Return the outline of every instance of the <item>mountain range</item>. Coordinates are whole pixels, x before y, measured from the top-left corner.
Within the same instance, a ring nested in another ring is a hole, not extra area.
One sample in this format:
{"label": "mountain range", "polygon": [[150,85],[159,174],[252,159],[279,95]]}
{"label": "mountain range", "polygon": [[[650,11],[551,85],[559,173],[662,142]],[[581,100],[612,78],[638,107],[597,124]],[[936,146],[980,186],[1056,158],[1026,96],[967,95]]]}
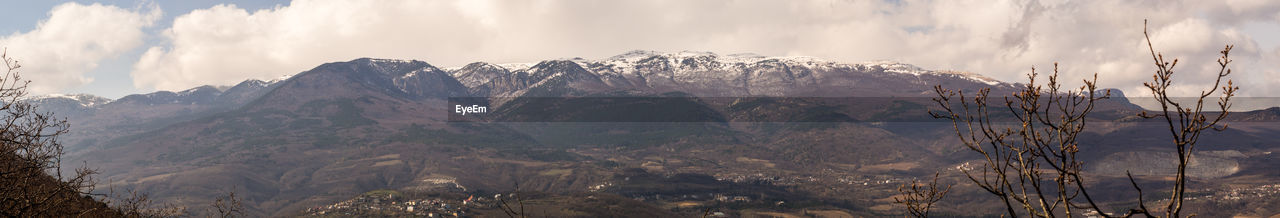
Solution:
{"label": "mountain range", "polygon": [[[713,177],[718,181],[764,184],[782,191],[756,191],[702,183],[679,193],[733,193],[767,199],[815,202],[811,207],[836,207],[862,215],[892,213],[882,208],[894,187],[875,186],[875,181],[897,181],[944,170],[946,176],[963,175],[953,169],[978,158],[956,143],[951,125],[928,117],[936,85],[972,93],[987,87],[994,93],[1011,93],[1022,84],[1003,82],[973,73],[929,70],[896,62],[843,63],[807,57],[769,57],[747,54],[720,55],[715,53],[634,51],[603,59],[564,59],[512,64],[471,63],[460,67],[440,68],[422,61],[363,58],[344,62],[327,63],[289,77],[270,81],[248,80],[232,86],[202,86],[178,92],[165,91],[132,95],[113,100],[89,95],[50,95],[30,98],[43,109],[68,118],[73,132],[59,139],[67,146],[67,160],[90,164],[102,172],[100,185],[137,188],[163,201],[186,205],[205,204],[223,189],[239,190],[254,215],[286,216],[376,189],[431,188],[443,179],[472,193],[501,193],[519,182],[521,188],[553,193],[604,192],[640,199],[673,191],[629,179],[638,170],[665,178],[687,174]],[[1271,152],[1279,151],[1276,120],[1280,112],[1276,108],[1233,114],[1238,127],[1204,136],[1204,160],[1192,166],[1201,182],[1239,178],[1279,178]],[[1128,157],[1146,152],[1169,152],[1157,123],[1134,121],[1142,108],[1124,101],[1123,94],[1113,90],[1113,98],[1103,102],[1095,129],[1088,132],[1090,171],[1117,177],[1116,169],[1136,169],[1156,178],[1169,168]],[[488,120],[456,122],[450,101],[469,98],[494,108]],[[601,117],[635,121],[680,117],[681,122],[581,122]],[[638,99],[620,102],[582,101],[576,97]],[[985,205],[968,209],[999,213],[1001,208]]]}

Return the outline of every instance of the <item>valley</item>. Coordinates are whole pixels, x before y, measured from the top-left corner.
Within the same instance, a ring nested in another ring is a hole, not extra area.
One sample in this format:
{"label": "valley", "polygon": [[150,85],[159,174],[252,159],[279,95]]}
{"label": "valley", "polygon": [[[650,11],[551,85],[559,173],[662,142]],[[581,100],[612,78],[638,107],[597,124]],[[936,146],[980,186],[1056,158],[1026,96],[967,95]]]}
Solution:
{"label": "valley", "polygon": [[[68,118],[72,132],[64,137],[68,162],[87,163],[101,171],[101,185],[145,191],[158,200],[183,205],[204,205],[221,190],[233,190],[242,195],[251,216],[271,216],[472,214],[503,217],[495,196],[522,196],[535,216],[699,216],[708,211],[728,216],[900,216],[903,209],[892,202],[899,186],[940,173],[942,182],[955,185],[955,192],[938,207],[939,214],[989,216],[1004,211],[996,200],[971,185],[961,171],[982,158],[957,143],[952,123],[930,118],[934,85],[973,92],[987,87],[994,93],[1010,93],[1016,86],[970,73],[928,70],[906,64],[883,62],[848,64],[803,57],[768,57],[746,54],[726,55],[698,52],[663,53],[635,51],[600,60],[574,59],[549,60],[527,65],[477,63],[442,69],[422,61],[365,58],[324,64],[284,79],[269,81],[250,80],[231,87],[203,86],[184,91],[132,95],[114,100],[81,95],[49,96],[33,100],[42,108]],[[1272,216],[1278,211],[1261,209],[1278,203],[1274,194],[1280,145],[1279,109],[1232,113],[1230,130],[1205,134],[1191,169],[1198,205],[1230,204],[1252,209],[1234,215]],[[1088,184],[1106,193],[1107,205],[1130,205],[1126,170],[1135,172],[1145,187],[1168,186],[1164,154],[1172,151],[1161,123],[1135,117],[1142,108],[1130,103],[1117,91],[1093,116],[1081,148],[1088,173],[1099,179]],[[1207,213],[1211,206],[1196,206]]]}

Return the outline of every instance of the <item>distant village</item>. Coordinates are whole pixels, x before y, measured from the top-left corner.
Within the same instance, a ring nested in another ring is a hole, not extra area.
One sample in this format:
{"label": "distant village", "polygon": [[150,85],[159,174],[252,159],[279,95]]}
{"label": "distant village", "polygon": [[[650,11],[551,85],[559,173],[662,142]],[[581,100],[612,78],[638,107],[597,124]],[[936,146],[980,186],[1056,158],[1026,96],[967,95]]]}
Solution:
{"label": "distant village", "polygon": [[395,191],[382,190],[370,192],[348,200],[328,205],[309,208],[303,213],[308,216],[341,216],[346,217],[351,216],[364,217],[371,216],[394,217],[469,217],[472,209],[483,208],[491,208],[496,206],[494,198],[490,198],[470,196],[464,199],[420,198],[407,198]]}
{"label": "distant village", "polygon": [[1280,184],[1271,184],[1267,185],[1263,185],[1246,187],[1240,187],[1226,188],[1214,191],[1212,194],[1204,196],[1192,196],[1187,198],[1187,200],[1195,200],[1200,199],[1214,201],[1240,201],[1259,200],[1257,199],[1273,196],[1280,195]]}

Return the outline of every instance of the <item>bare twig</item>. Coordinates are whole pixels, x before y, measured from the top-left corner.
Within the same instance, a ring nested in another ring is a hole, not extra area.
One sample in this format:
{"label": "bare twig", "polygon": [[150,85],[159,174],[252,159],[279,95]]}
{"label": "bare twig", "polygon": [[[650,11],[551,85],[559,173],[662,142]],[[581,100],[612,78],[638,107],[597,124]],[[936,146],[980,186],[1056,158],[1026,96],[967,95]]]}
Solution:
{"label": "bare twig", "polygon": [[[1078,160],[1079,145],[1077,138],[1086,128],[1088,114],[1094,109],[1095,101],[1110,97],[1109,91],[1099,95],[1097,88],[1097,75],[1091,80],[1083,80],[1084,85],[1074,89],[1063,89],[1057,79],[1059,66],[1055,63],[1053,73],[1043,85],[1036,82],[1038,75],[1034,67],[1027,77],[1029,81],[1010,97],[1005,97],[1005,107],[1014,119],[1012,123],[995,123],[990,113],[987,101],[990,89],[982,89],[971,101],[961,92],[935,86],[938,97],[933,99],[943,110],[929,112],[934,118],[951,120],[958,137],[967,148],[983,156],[981,175],[968,170],[963,171],[968,178],[979,187],[1000,198],[1006,206],[1008,216],[1015,217],[1024,214],[1039,217],[1056,217],[1060,208],[1068,218],[1073,215],[1072,209],[1093,209],[1106,218],[1113,215],[1104,212],[1088,191],[1082,169],[1083,163]],[[1167,122],[1179,156],[1177,175],[1169,202],[1165,207],[1165,217],[1179,217],[1186,188],[1186,169],[1201,132],[1206,129],[1223,130],[1227,125],[1218,125],[1229,112],[1231,98],[1239,88],[1230,79],[1221,87],[1221,81],[1231,74],[1229,54],[1233,46],[1227,45],[1222,51],[1218,63],[1220,68],[1213,86],[1199,95],[1193,106],[1174,101],[1168,93],[1177,59],[1166,63],[1163,56],[1155,51],[1148,33],[1144,30],[1144,34],[1157,69],[1152,82],[1145,83],[1161,106],[1162,114],[1139,113],[1143,117],[1150,118],[1163,117]],[[1138,208],[1131,209],[1121,217],[1127,217],[1140,214],[1154,218],[1141,195],[1141,189],[1130,174],[1131,184],[1140,192]],[[1211,118],[1203,113],[1204,100],[1219,92],[1218,105],[1222,112]],[[1041,181],[1053,181],[1057,186],[1043,186]]]}
{"label": "bare twig", "polygon": [[945,187],[940,189],[937,181],[940,174],[936,172],[932,181],[927,184],[923,184],[919,181],[914,179],[909,187],[906,185],[901,185],[898,189],[901,195],[894,197],[895,203],[901,204],[907,207],[909,214],[916,217],[928,217],[931,210],[934,205],[947,195],[951,188],[951,184]]}

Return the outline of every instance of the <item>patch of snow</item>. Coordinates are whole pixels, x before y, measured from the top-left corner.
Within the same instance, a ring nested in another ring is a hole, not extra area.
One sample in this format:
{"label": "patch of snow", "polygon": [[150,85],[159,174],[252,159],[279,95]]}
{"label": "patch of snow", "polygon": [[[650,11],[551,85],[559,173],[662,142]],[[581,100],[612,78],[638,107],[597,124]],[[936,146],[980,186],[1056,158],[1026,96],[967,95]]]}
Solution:
{"label": "patch of snow", "polygon": [[506,69],[513,72],[515,71],[522,70],[526,70],[530,68],[535,65],[537,64],[535,63],[507,63],[503,64],[496,64],[496,65]]}
{"label": "patch of snow", "polygon": [[295,75],[293,74],[286,74],[268,81],[265,81],[269,84],[273,84],[278,82],[287,80]]}
{"label": "patch of snow", "polygon": [[387,63],[402,64],[414,62],[411,60],[389,59],[384,59],[370,58],[371,62],[376,63]]}
{"label": "patch of snow", "polygon": [[713,57],[717,55],[711,52],[690,51],[686,50],[687,51],[683,51],[672,54],[669,56],[682,58],[689,57],[712,56],[714,56]]}
{"label": "patch of snow", "polygon": [[[742,53],[726,55],[718,55],[712,52],[684,51],[668,53],[644,50],[636,50],[602,59],[584,59],[580,58],[560,59],[572,61],[593,73],[601,76],[608,75],[620,76],[624,78],[636,78],[657,76],[664,78],[669,77],[680,82],[697,83],[715,81],[729,81],[749,70],[763,66],[781,64],[794,67],[802,67],[811,70],[853,69],[860,70],[879,67],[888,73],[913,75],[919,80],[924,75],[952,75],[993,86],[1006,84],[994,79],[976,74],[965,72],[926,70],[918,66],[889,60],[873,61],[853,64],[833,61],[811,56],[766,56],[750,53]],[[530,71],[534,63],[510,63],[506,64],[496,64],[513,72],[523,70]],[[652,67],[670,67],[670,71],[650,71],[646,69]],[[658,56],[662,59],[650,59]]]}
{"label": "patch of snow", "polygon": [[422,71],[420,70],[413,70],[415,71],[411,71],[401,76],[401,78],[408,78],[416,76],[419,71]]}
{"label": "patch of snow", "polygon": [[259,88],[268,86],[270,84],[266,81],[264,81],[256,79],[249,79],[241,83],[248,83],[245,85],[252,87]]}
{"label": "patch of snow", "polygon": [[45,94],[47,95],[42,95],[33,97],[32,99],[39,99],[58,98],[64,98],[75,99],[72,95],[60,94]]}
{"label": "patch of snow", "polygon": [[929,72],[917,66],[909,64],[902,63],[894,61],[881,60],[879,61],[875,61],[865,62],[860,65],[871,67],[879,67],[883,69],[887,72],[910,74],[918,76],[925,73]]}
{"label": "patch of snow", "polygon": [[176,93],[177,95],[182,96],[187,96],[191,95],[200,90],[206,87],[213,88],[218,91],[222,91],[220,90],[215,87],[205,85],[207,86],[201,86],[181,91]]}
{"label": "patch of snow", "polygon": [[940,75],[953,75],[967,79],[972,81],[979,82],[990,85],[995,86],[1002,84],[1003,82],[995,79],[978,74],[970,72],[956,71],[932,71],[932,73]]}
{"label": "patch of snow", "polygon": [[110,103],[114,100],[92,95],[86,94],[48,94],[44,95],[34,96],[25,97],[24,100],[36,100],[36,101],[48,99],[55,99],[59,98],[63,99],[67,99],[78,102],[81,106],[86,107],[93,107],[99,105]]}
{"label": "patch of snow", "polygon": [[781,60],[785,61],[804,62],[829,62],[825,60],[820,58],[808,56],[784,56],[782,57],[774,57],[773,59]]}

